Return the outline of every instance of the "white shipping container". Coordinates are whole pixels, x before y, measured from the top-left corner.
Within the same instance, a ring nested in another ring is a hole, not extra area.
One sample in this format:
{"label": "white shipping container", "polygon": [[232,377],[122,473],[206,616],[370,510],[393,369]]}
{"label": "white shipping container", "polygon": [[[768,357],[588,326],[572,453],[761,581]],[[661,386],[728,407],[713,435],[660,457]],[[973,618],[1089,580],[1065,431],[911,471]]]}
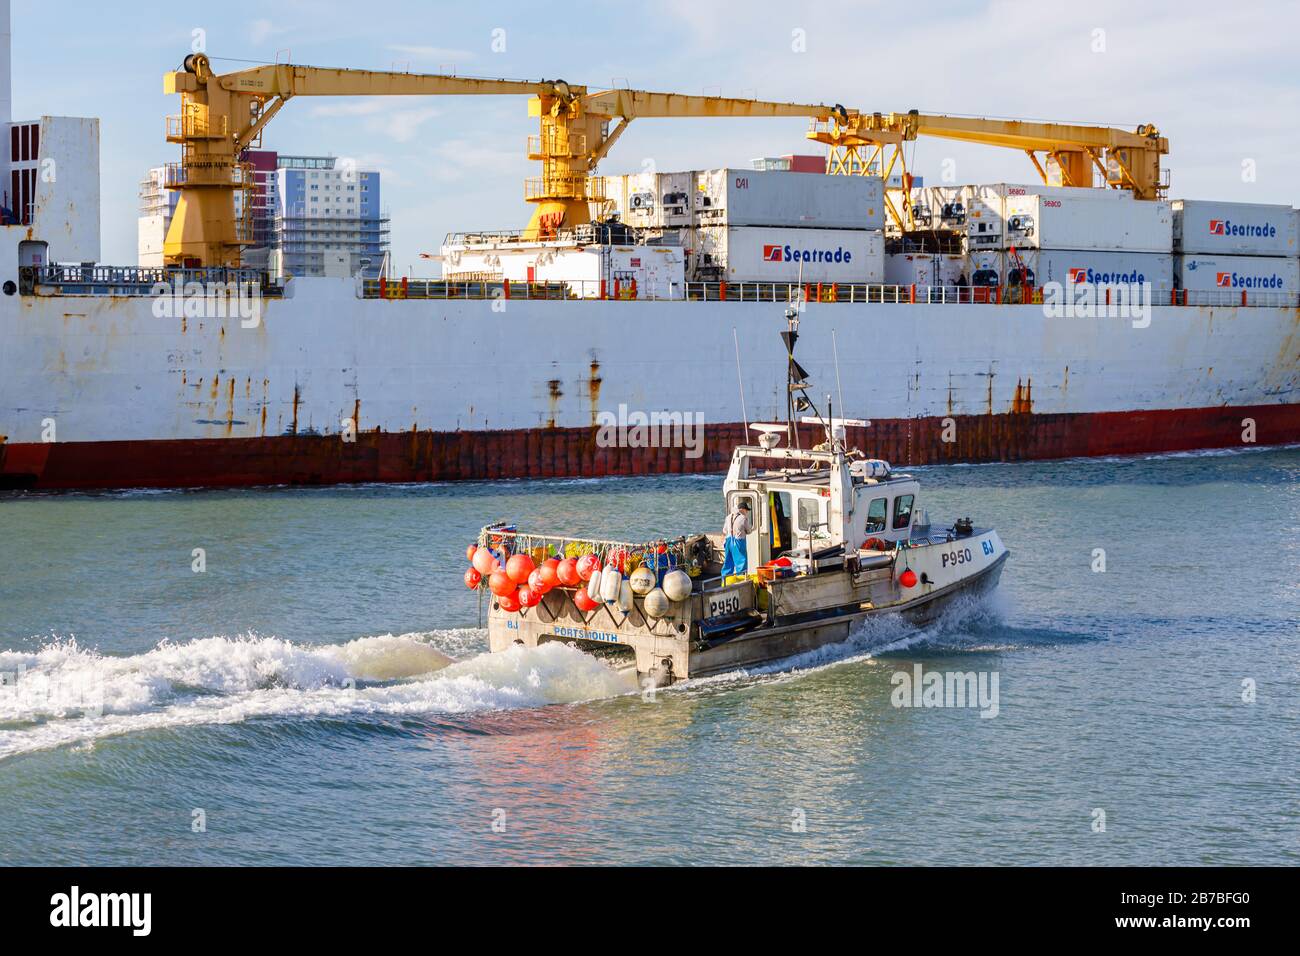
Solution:
{"label": "white shipping container", "polygon": [[[1035,286],[1041,287],[1049,283],[1074,284],[1088,283],[1097,286],[1150,284],[1153,291],[1167,293],[1173,288],[1173,256],[1169,253],[1134,252],[1126,251],[1097,251],[1029,250],[1020,256],[1033,274]],[[1015,265],[1008,261],[1009,270]]]}
{"label": "white shipping container", "polygon": [[[1088,283],[1098,286],[1128,285],[1150,283],[1153,293],[1168,293],[1174,286],[1173,255],[1165,253],[1152,253],[1087,250],[1075,251],[1026,249],[1017,253],[1031,274],[1033,286],[1040,288],[1049,283],[1071,284]],[[967,279],[973,284],[984,285],[989,272],[997,276],[998,284],[1007,285],[1012,279],[1011,273],[1018,268],[1010,253],[999,251],[972,252],[967,258]]]}
{"label": "white shipping container", "polygon": [[693,198],[695,174],[691,172],[672,173],[644,173],[605,177],[604,186],[607,202],[625,224],[638,228],[673,228],[693,225],[694,218]]}
{"label": "white shipping container", "polygon": [[1232,255],[1181,255],[1176,258],[1179,288],[1190,291],[1210,291],[1300,293],[1300,259],[1292,257],[1259,257]]}
{"label": "white shipping container", "polygon": [[480,279],[490,277],[522,282],[567,282],[576,296],[594,299],[600,295],[603,280],[606,295],[614,296],[614,282],[620,283],[620,292],[629,292],[634,282],[638,298],[683,298],[685,274],[684,252],[680,247],[651,245],[578,247],[539,244],[533,245],[480,247],[457,245],[443,245],[443,275]]}
{"label": "white shipping container", "polygon": [[888,285],[909,286],[913,285],[950,287],[955,286],[965,270],[966,256],[959,255],[924,253],[887,253],[884,262],[884,282]]}
{"label": "white shipping container", "polygon": [[884,281],[884,238],[880,231],[781,228],[765,227],[700,227],[693,236],[696,266],[718,266],[722,279],[731,282],[795,282],[801,279],[806,282],[880,283]]}
{"label": "white shipping container", "polygon": [[696,177],[695,212],[697,223],[702,226],[762,226],[832,228],[878,230],[884,227],[883,193],[880,177],[811,174],[780,171],[758,171],[743,169],[717,169],[698,173]]}
{"label": "white shipping container", "polygon": [[1006,249],[1005,206],[1008,198],[1034,195],[1075,197],[1082,199],[1105,198],[1105,191],[1087,188],[1055,187],[1038,184],[993,183],[989,184],[970,184],[960,187],[965,216],[965,232],[968,252],[984,249]]}
{"label": "white shipping container", "polygon": [[1008,197],[1005,203],[1006,241],[1008,247],[1065,250],[1086,250],[1164,253],[1172,253],[1172,211],[1169,203],[1162,201],[1139,201],[1113,191],[1087,190],[1098,195],[1087,198],[1046,194]]}
{"label": "white shipping container", "polygon": [[917,227],[922,229],[959,231],[965,228],[966,217],[962,186],[933,186],[916,189],[913,195],[914,217]]}
{"label": "white shipping container", "polygon": [[1227,254],[1257,256],[1295,256],[1300,253],[1297,236],[1300,225],[1300,211],[1284,205],[1237,203],[1200,200],[1174,200],[1172,204],[1174,219],[1174,250],[1187,254]]}

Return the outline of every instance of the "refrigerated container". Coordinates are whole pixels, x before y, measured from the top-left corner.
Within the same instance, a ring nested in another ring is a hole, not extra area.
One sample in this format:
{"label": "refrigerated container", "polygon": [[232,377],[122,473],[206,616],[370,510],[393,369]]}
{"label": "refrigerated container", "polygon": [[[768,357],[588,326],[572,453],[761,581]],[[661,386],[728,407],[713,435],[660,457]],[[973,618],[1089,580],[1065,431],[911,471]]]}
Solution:
{"label": "refrigerated container", "polygon": [[965,226],[966,216],[962,186],[931,186],[916,189],[913,194],[914,220],[919,228],[937,231],[958,231]]}
{"label": "refrigerated container", "polygon": [[699,226],[751,226],[832,228],[880,230],[884,224],[882,183],[879,177],[836,175],[815,175],[794,172],[739,169],[717,169],[696,173],[694,211]]}
{"label": "refrigerated container", "polygon": [[993,183],[989,184],[968,184],[961,187],[960,199],[965,217],[964,230],[968,252],[984,249],[999,250],[1007,248],[1007,236],[1005,225],[1007,200],[1011,198],[1035,196],[1067,197],[1082,200],[1107,199],[1106,190],[1072,187],[1056,187],[1038,184]]}
{"label": "refrigerated container", "polygon": [[1184,255],[1176,256],[1178,287],[1190,291],[1230,291],[1295,293],[1300,292],[1300,259],[1293,257],[1273,257],[1230,255]]}
{"label": "refrigerated container", "polygon": [[694,224],[694,205],[693,200],[695,176],[694,172],[648,173],[604,177],[604,189],[607,201],[623,222],[632,227],[650,229],[685,227]]}
{"label": "refrigerated container", "polygon": [[1008,197],[1005,203],[1005,240],[1007,247],[1064,250],[1086,250],[1158,253],[1170,254],[1172,250],[1172,212],[1170,204],[1164,201],[1139,201],[1113,191],[1087,190],[1100,195],[1087,198],[1046,194]]}
{"label": "refrigerated container", "polygon": [[966,266],[966,257],[962,255],[927,253],[886,253],[884,261],[884,282],[888,285],[909,286],[913,285],[950,287],[957,286]]}
{"label": "refrigerated container", "polygon": [[884,238],[880,231],[754,227],[729,227],[714,226],[696,228],[687,243],[691,253],[691,278],[744,282],[810,282],[881,283],[884,279]]}
{"label": "refrigerated container", "polygon": [[[1025,249],[1012,256],[1010,252],[990,250],[972,252],[966,256],[966,273],[968,281],[975,286],[1022,284],[1026,281],[1039,289],[1049,283],[1071,284],[1088,283],[1098,286],[1128,285],[1150,283],[1153,292],[1169,292],[1174,286],[1173,254],[1118,251],[1084,250],[1049,250]],[[1029,272],[1027,279],[1017,275],[1022,266]]]}
{"label": "refrigerated container", "polygon": [[1226,254],[1252,256],[1295,256],[1300,254],[1297,234],[1300,229],[1300,211],[1285,205],[1259,204],[1202,200],[1173,200],[1172,205],[1174,250],[1184,254]]}
{"label": "refrigerated container", "polygon": [[665,245],[606,245],[566,246],[542,243],[475,246],[460,244],[445,244],[442,248],[444,276],[465,281],[568,282],[573,295],[582,298],[596,298],[602,295],[614,296],[615,291],[630,296],[634,290],[638,298],[676,299],[684,297],[685,251],[681,247]]}

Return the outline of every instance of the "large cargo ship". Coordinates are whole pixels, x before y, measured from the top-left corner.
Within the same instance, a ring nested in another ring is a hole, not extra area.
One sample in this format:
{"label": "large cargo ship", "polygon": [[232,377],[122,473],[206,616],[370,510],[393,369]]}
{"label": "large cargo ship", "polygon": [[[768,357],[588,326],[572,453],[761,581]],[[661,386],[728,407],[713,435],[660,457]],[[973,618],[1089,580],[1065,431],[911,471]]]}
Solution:
{"label": "large cargo ship", "polygon": [[[381,300],[349,280],[296,281],[292,297],[266,299],[261,320],[158,316],[148,295],[82,294],[64,284],[55,293],[0,296],[0,482],[11,488],[159,487],[578,476],[721,470],[748,420],[771,419],[784,406],[784,396],[752,384],[780,378],[763,346],[772,333],[770,302],[706,300],[646,301],[494,299],[480,285],[434,284],[449,298]],[[1155,306],[1148,327],[1134,328],[1131,320],[1048,318],[1040,305],[839,302],[811,304],[805,313],[803,362],[822,382],[841,377],[844,408],[870,416],[870,428],[849,430],[852,442],[890,460],[914,464],[1142,453],[1300,441],[1299,313],[1295,307]],[[636,435],[637,412],[678,415],[683,435],[674,437],[671,425]],[[622,409],[629,441],[602,441],[602,427]],[[742,408],[734,344],[748,388]],[[9,243],[6,274],[15,274],[16,248]]]}
{"label": "large cargo ship", "polygon": [[[1145,453],[1300,442],[1300,322],[1293,219],[1263,278],[1254,278],[1250,226],[1222,231],[1241,276],[1213,260],[1214,244],[1163,248],[1158,235],[1176,226],[1154,210],[1133,227],[1141,265],[1162,275],[1144,309],[1114,309],[1111,284],[1096,282],[1095,315],[1054,308],[1046,280],[1093,285],[1089,270],[1109,276],[1111,251],[1076,241],[1076,250],[1048,249],[1048,239],[1071,228],[1045,190],[1017,201],[1017,227],[1039,220],[1020,246],[974,243],[954,284],[887,283],[882,236],[874,228],[812,252],[788,238],[799,226],[782,199],[784,222],[701,222],[756,262],[692,271],[689,252],[658,233],[556,231],[549,237],[449,237],[443,279],[297,278],[224,268],[149,269],[98,266],[98,221],[97,167],[97,122],[48,117],[9,127],[6,223],[0,234],[0,488],[62,489],[425,481],[719,471],[751,422],[772,419],[785,407],[786,394],[761,384],[786,379],[769,354],[775,303],[797,298],[804,313],[801,361],[818,382],[836,382],[835,408],[871,421],[849,430],[849,442],[900,465]],[[787,256],[803,256],[815,281],[759,281],[758,265],[788,267]],[[846,251],[866,270],[842,281],[811,267],[839,268]],[[1195,229],[1223,229],[1207,204],[1197,205]],[[1214,286],[1179,281],[1203,262]],[[57,183],[39,175],[47,159],[58,159]],[[545,274],[567,260],[576,266],[570,275]]]}

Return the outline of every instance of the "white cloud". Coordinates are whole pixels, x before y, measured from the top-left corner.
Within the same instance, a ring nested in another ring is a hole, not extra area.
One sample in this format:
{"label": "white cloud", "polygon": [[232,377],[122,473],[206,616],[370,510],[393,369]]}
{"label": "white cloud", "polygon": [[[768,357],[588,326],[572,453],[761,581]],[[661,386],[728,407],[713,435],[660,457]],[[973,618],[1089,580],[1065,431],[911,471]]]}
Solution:
{"label": "white cloud", "polygon": [[[320,119],[359,119],[363,130],[372,136],[383,136],[401,144],[412,141],[427,122],[442,115],[442,110],[431,106],[407,106],[403,102],[419,101],[419,97],[372,97],[354,100],[320,104],[313,107],[311,116]],[[327,137],[332,140],[346,139],[346,133],[341,134],[334,132]]]}
{"label": "white cloud", "polygon": [[324,103],[313,106],[311,116],[320,118],[335,117],[368,116],[393,110],[392,104],[380,98],[366,98],[339,102]]}
{"label": "white cloud", "polygon": [[434,108],[415,108],[417,109],[397,110],[385,116],[372,117],[365,122],[367,131],[387,136],[399,143],[409,142],[415,138],[422,126],[430,120],[441,115],[440,111]]}
{"label": "white cloud", "polygon": [[250,40],[255,45],[260,45],[277,35],[287,32],[287,30],[275,27],[270,19],[255,19],[250,26]]}
{"label": "white cloud", "polygon": [[491,147],[475,140],[452,139],[439,142],[431,151],[440,159],[433,173],[440,178],[449,181],[469,176],[491,179],[501,177],[505,179],[523,169],[532,170],[521,149]]}

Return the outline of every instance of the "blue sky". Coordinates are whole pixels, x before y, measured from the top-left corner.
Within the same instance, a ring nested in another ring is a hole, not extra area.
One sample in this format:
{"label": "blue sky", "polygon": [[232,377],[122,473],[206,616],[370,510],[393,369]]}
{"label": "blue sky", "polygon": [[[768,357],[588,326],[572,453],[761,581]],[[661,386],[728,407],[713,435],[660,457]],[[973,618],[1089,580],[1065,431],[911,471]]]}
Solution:
{"label": "blue sky", "polygon": [[[14,116],[95,115],[102,119],[103,259],[116,263],[134,263],[137,184],[146,168],[178,157],[164,138],[164,117],[178,107],[161,93],[161,74],[179,65],[200,28],[219,70],[239,70],[239,59],[353,67],[527,78],[559,77],[596,88],[612,85],[801,101],[838,102],[864,110],[903,110],[1096,122],[1128,127],[1154,121],[1171,140],[1172,196],[1300,203],[1300,77],[1295,51],[1300,9],[1296,2],[1222,3],[1102,1],[1064,5],[1039,2],[888,3],[667,0],[637,4],[454,3],[393,0],[377,5],[329,0],[205,4],[107,3],[14,0]],[[264,145],[283,152],[346,155],[383,171],[397,269],[430,272],[417,261],[451,230],[520,227],[528,217],[521,181],[536,172],[524,155],[525,138],[535,130],[523,98],[294,99],[270,125]],[[637,120],[601,167],[603,173],[637,172],[648,158],[661,170],[748,164],[750,157],[819,150],[803,139],[803,120]],[[937,183],[941,162],[953,159],[958,181],[1032,181],[1028,159],[1011,151],[920,139],[911,158],[913,171]],[[504,30],[505,52],[492,51],[493,30]],[[803,53],[793,49],[796,29],[807,39]]]}

